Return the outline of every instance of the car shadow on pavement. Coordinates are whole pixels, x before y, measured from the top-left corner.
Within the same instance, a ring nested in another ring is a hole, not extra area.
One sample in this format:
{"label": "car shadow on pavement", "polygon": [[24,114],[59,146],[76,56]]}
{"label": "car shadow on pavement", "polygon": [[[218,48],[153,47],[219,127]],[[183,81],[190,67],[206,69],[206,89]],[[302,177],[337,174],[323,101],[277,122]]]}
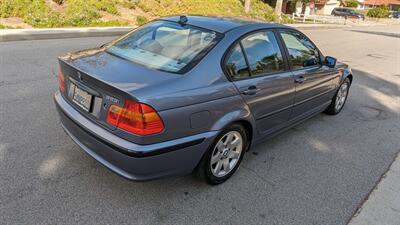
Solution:
{"label": "car shadow on pavement", "polygon": [[350,30],[348,31],[355,32],[364,33],[368,34],[379,35],[391,37],[400,38],[400,33],[396,33],[384,32],[375,31],[359,30]]}

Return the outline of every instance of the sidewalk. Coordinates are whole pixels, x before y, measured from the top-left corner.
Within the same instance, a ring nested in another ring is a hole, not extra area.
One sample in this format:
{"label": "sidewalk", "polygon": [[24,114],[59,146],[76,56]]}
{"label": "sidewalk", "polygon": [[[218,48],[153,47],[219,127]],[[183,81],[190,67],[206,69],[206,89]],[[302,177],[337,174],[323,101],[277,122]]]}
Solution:
{"label": "sidewalk", "polygon": [[348,225],[400,225],[400,155],[397,155],[396,159],[392,164],[390,168],[362,206],[360,209],[351,220]]}
{"label": "sidewalk", "polygon": [[[56,28],[16,29],[0,29],[0,42],[9,41],[29,40],[48,39],[68,38],[87,37],[110,36],[119,36],[137,27],[131,26],[133,27],[99,27],[77,28]],[[302,29],[325,29],[342,28],[351,27],[347,25],[331,24],[287,24],[290,26]]]}

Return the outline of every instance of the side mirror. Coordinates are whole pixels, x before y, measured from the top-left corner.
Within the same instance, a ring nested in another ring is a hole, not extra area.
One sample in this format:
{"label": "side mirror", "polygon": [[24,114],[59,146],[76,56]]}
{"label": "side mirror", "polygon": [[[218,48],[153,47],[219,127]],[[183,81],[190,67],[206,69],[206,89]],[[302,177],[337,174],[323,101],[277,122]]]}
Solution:
{"label": "side mirror", "polygon": [[325,65],[331,68],[334,68],[336,65],[337,59],[333,57],[329,56],[326,56],[325,59]]}

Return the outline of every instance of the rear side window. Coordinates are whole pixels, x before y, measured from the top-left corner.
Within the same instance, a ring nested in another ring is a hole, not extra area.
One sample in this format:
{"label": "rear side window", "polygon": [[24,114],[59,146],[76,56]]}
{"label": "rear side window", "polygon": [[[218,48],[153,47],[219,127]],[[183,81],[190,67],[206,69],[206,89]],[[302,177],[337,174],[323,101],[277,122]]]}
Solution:
{"label": "rear side window", "polygon": [[261,32],[253,33],[240,40],[238,44],[235,45],[227,55],[225,63],[225,69],[232,79],[240,79],[252,76],[258,76],[284,71],[285,69],[283,58],[277,41],[273,32],[274,31],[263,31]]}
{"label": "rear side window", "polygon": [[110,46],[107,50],[110,53],[120,57],[148,67],[169,72],[182,73],[190,69],[224,36],[214,31],[209,30],[188,25],[181,25],[177,23],[164,21],[157,21],[146,25],[128,35]]}
{"label": "rear side window", "polygon": [[238,43],[231,51],[228,55],[227,58],[225,65],[225,68],[227,72],[232,79],[238,79],[245,78],[249,76],[249,71],[240,45]]}
{"label": "rear side window", "polygon": [[284,42],[287,48],[289,55],[289,60],[292,65],[292,70],[300,69],[311,66],[314,66],[320,64],[320,58],[318,49],[314,46],[310,40],[302,34],[298,32],[294,31],[281,31],[281,35]]}
{"label": "rear side window", "polygon": [[284,64],[282,56],[277,41],[273,32],[271,31],[266,31],[264,32],[259,32],[246,37],[241,42],[249,64],[249,67],[251,72],[251,76],[254,76],[266,74],[282,71],[284,70]]}

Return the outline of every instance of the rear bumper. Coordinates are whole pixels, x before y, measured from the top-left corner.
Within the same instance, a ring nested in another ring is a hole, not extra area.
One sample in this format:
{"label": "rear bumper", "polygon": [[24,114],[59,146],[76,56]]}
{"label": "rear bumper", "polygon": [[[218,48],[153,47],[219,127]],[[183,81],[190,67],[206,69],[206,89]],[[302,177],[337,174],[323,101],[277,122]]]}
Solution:
{"label": "rear bumper", "polygon": [[148,145],[138,145],[121,138],[102,128],[86,118],[82,115],[66,102],[58,91],[54,96],[56,107],[59,114],[62,126],[66,132],[76,144],[80,146],[84,151],[112,171],[130,180],[148,180],[166,176],[186,174],[192,172],[214,139],[216,131],[209,132],[164,142]]}

